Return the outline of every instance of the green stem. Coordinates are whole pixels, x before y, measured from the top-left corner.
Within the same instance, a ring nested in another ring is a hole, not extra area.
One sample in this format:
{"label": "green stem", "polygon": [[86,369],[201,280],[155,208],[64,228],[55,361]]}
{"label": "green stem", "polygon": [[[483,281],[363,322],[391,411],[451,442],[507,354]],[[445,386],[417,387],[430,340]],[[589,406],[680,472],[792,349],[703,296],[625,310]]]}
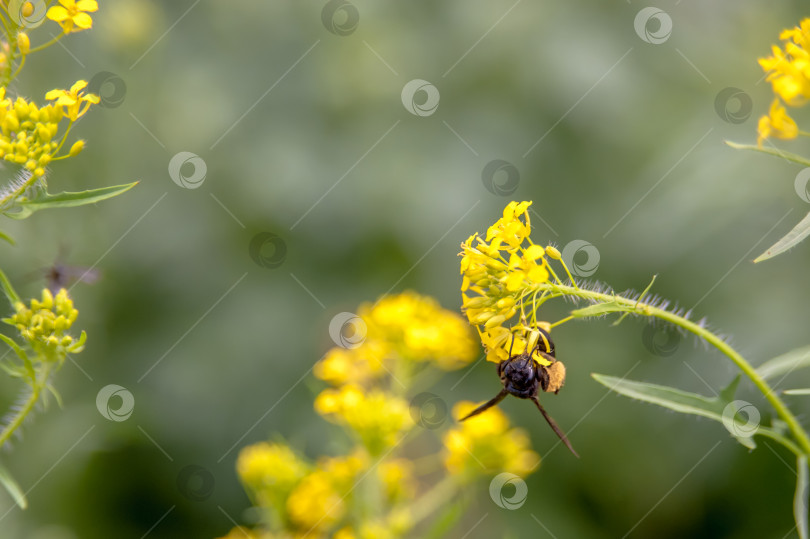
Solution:
{"label": "green stem", "polygon": [[683,317],[670,312],[633,299],[626,298],[616,295],[596,292],[559,284],[545,283],[536,286],[541,290],[549,290],[552,294],[578,297],[604,303],[615,303],[627,308],[624,312],[645,316],[652,316],[669,322],[684,329],[705,340],[724,354],[745,374],[762,393],[774,408],[778,415],[786,424],[797,442],[803,454],[810,455],[810,438],[791,411],[750,363],[735,350],[715,334],[703,327]]}
{"label": "green stem", "polygon": [[46,363],[43,368],[39,380],[35,379],[32,381],[31,392],[23,405],[14,415],[11,420],[0,433],[0,447],[2,447],[6,442],[20,426],[33,409],[46,385],[52,366],[50,363]]}

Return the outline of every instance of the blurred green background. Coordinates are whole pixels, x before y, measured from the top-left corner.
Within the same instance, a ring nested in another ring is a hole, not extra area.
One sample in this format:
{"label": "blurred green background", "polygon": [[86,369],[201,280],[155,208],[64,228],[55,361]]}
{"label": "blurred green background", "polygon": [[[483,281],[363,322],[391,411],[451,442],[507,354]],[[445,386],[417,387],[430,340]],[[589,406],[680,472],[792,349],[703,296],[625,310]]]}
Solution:
{"label": "blurred green background", "polygon": [[[323,22],[328,3],[103,0],[91,31],[72,36],[31,59],[11,91],[41,101],[46,90],[107,71],[106,106],[94,108],[74,129],[89,145],[80,157],[53,165],[49,183],[58,192],[141,180],[137,189],[94,207],[44,212],[22,222],[2,222],[20,246],[0,245],[0,262],[23,295],[36,295],[44,282],[35,272],[56,262],[99,268],[102,280],[72,289],[89,347],[56,377],[65,405],[37,414],[3,460],[29,494],[31,508],[23,512],[0,492],[0,536],[44,539],[212,537],[226,533],[249,505],[233,470],[238,448],[278,433],[314,457],[336,431],[312,412],[315,381],[308,371],[332,344],[327,330],[332,316],[389,292],[411,289],[435,296],[448,309],[459,306],[458,243],[495,221],[509,200],[533,200],[534,241],[564,246],[576,238],[592,243],[600,255],[594,278],[620,289],[641,289],[658,273],[655,291],[704,317],[754,363],[807,343],[809,243],[760,266],[749,262],[794,225],[810,209],[793,188],[798,167],[772,157],[731,150],[722,140],[749,142],[773,95],[755,60],[804,15],[799,2],[659,3],[672,22],[672,34],[659,45],[643,41],[634,28],[638,2],[355,1],[336,11],[332,32]],[[675,341],[664,331],[646,333],[655,346],[644,346],[645,323],[631,320],[614,329],[605,321],[569,323],[553,331],[559,356],[569,368],[566,388],[543,401],[583,457],[578,461],[563,449],[532,407],[512,398],[502,404],[514,423],[527,429],[544,461],[528,481],[529,501],[517,512],[498,508],[489,498],[486,482],[453,537],[625,537],[792,537],[793,461],[787,452],[766,441],[750,454],[717,423],[671,413],[610,394],[589,376],[596,372],[673,385],[709,395],[734,377],[732,364],[690,337]],[[499,387],[492,364],[446,374],[431,390],[449,402],[489,399]],[[96,394],[109,383],[125,387],[135,396],[135,412],[124,422],[107,421],[96,411]],[[168,175],[169,161],[180,152],[194,152],[206,163],[205,179],[196,189],[182,189]],[[400,92],[414,78],[429,81],[440,93],[439,107],[426,117],[410,114]],[[260,267],[248,246],[259,233],[276,234],[287,251],[261,251],[276,267]],[[481,176],[486,165],[497,158],[512,164],[520,177],[513,186],[502,171],[488,190]],[[717,105],[717,95],[732,86],[751,98],[751,111],[738,99]],[[0,379],[3,406],[13,404],[18,386]],[[745,382],[739,397],[768,410]],[[796,374],[779,389],[807,386],[808,377]],[[543,317],[556,321],[570,305],[549,307]],[[34,45],[48,39],[49,23],[31,34]],[[806,396],[788,400],[805,420]],[[782,145],[808,155],[806,144]]]}

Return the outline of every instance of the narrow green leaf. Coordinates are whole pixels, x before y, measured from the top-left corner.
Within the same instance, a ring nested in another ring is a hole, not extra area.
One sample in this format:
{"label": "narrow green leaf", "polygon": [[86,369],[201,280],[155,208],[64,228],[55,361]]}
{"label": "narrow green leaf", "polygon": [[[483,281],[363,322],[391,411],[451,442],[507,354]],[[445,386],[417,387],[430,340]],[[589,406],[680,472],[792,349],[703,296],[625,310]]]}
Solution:
{"label": "narrow green leaf", "polygon": [[0,239],[1,239],[7,242],[12,245],[16,245],[15,242],[12,237],[0,231]]}
{"label": "narrow green leaf", "polygon": [[792,395],[799,396],[810,395],[810,388],[804,388],[802,389],[793,389],[785,390],[782,392],[786,395]]}
{"label": "narrow green leaf", "polygon": [[767,260],[785,252],[798,244],[806,238],[810,233],[810,213],[808,213],[791,231],[766,250],[763,254],[754,259],[754,263],[758,263]]}
{"label": "narrow green leaf", "polygon": [[17,201],[22,211],[35,212],[43,209],[56,208],[75,207],[94,203],[117,196],[134,187],[138,182],[133,183],[88,190],[79,192],[66,192],[55,194],[49,194],[43,191],[33,199]]}
{"label": "narrow green leaf", "polygon": [[760,147],[756,145],[742,144],[736,143],[729,141],[724,141],[727,145],[735,149],[744,150],[750,150],[759,152],[779,157],[804,166],[810,166],[810,160],[799,155],[784,151],[769,147]]}
{"label": "narrow green leaf", "polygon": [[810,367],[810,346],[806,346],[791,351],[771,359],[759,366],[756,370],[761,377],[765,379],[772,379],[778,376],[789,373],[801,368]]}
{"label": "narrow green leaf", "polygon": [[798,534],[801,539],[808,539],[808,487],[810,483],[808,479],[808,465],[807,456],[801,455],[797,457],[797,481],[794,499],[794,517]]}
{"label": "narrow green leaf", "polygon": [[0,286],[8,299],[10,304],[14,304],[20,302],[20,298],[12,286],[6,275],[0,269]]}
{"label": "narrow green leaf", "polygon": [[0,339],[8,345],[17,355],[20,359],[24,362],[28,361],[28,357],[21,347],[13,340],[9,337],[3,334],[0,334]]}
{"label": "narrow green leaf", "polygon": [[[752,449],[756,447],[752,437],[756,434],[766,436],[779,442],[795,452],[795,445],[781,433],[771,428],[765,427],[759,424],[758,412],[747,409],[750,404],[732,400],[739,380],[739,376],[716,397],[711,398],[670,387],[618,378],[594,373],[591,377],[611,390],[626,396],[663,407],[681,413],[696,415],[709,418],[722,423],[733,437],[744,446]],[[740,419],[741,412],[757,413],[755,419],[749,415],[747,420]]]}
{"label": "narrow green leaf", "polygon": [[2,464],[0,464],[0,482],[12,497],[17,505],[19,505],[21,509],[26,509],[28,505],[25,494],[10,474]]}
{"label": "narrow green leaf", "polygon": [[571,315],[575,317],[595,317],[620,312],[632,312],[635,308],[615,301],[601,303],[592,305],[571,311]]}

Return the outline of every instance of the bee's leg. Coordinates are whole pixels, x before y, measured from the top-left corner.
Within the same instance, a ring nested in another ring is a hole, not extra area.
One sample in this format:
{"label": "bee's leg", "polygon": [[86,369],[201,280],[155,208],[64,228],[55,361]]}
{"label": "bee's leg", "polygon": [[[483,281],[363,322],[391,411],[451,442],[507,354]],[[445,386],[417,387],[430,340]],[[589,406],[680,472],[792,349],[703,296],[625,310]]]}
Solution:
{"label": "bee's leg", "polygon": [[542,406],[536,396],[532,396],[534,397],[530,397],[542,414],[550,426],[562,441],[577,458],[579,458],[579,456],[573,448],[565,435],[555,422],[547,413]]}
{"label": "bee's leg", "polygon": [[508,393],[506,389],[502,389],[494,398],[480,406],[475,409],[464,417],[459,420],[463,421],[481,413],[493,406],[497,404],[506,397]]}

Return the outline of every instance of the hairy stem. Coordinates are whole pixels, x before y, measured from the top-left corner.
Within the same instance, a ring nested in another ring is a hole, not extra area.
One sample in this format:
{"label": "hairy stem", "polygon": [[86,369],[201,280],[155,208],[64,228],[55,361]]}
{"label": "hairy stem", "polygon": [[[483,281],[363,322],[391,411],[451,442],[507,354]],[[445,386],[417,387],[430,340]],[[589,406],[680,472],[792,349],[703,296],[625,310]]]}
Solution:
{"label": "hairy stem", "polygon": [[2,447],[20,426],[33,409],[46,385],[52,366],[50,363],[46,363],[41,372],[39,379],[35,378],[32,381],[30,394],[20,409],[14,415],[11,420],[0,433],[0,447]]}
{"label": "hairy stem", "polygon": [[551,283],[544,283],[536,286],[538,290],[547,291],[553,296],[572,296],[595,301],[601,303],[613,303],[622,307],[621,311],[643,316],[652,316],[669,322],[703,339],[723,353],[740,368],[744,375],[748,377],[774,408],[778,415],[787,425],[803,454],[810,455],[810,437],[787,406],[752,365],[735,350],[715,334],[698,324],[671,312],[634,299],[625,298],[621,296],[582,289],[577,287]]}

